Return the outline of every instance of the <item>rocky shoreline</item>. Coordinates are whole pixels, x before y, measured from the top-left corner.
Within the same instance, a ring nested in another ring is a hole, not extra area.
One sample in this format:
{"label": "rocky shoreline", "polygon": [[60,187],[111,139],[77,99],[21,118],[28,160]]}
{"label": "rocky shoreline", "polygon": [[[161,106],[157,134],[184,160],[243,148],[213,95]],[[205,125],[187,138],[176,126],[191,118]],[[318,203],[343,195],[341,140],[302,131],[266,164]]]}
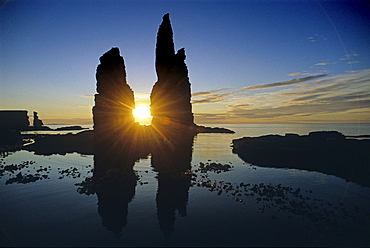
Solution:
{"label": "rocky shoreline", "polygon": [[257,137],[246,137],[233,140],[233,152],[246,162],[257,166],[268,167],[298,169],[321,172],[329,175],[333,175],[358,184],[369,187],[370,183],[369,177],[370,173],[370,140],[366,139],[361,140],[348,138],[336,131],[321,131],[317,132],[312,132],[307,135],[287,134],[285,136],[277,135],[269,135]]}

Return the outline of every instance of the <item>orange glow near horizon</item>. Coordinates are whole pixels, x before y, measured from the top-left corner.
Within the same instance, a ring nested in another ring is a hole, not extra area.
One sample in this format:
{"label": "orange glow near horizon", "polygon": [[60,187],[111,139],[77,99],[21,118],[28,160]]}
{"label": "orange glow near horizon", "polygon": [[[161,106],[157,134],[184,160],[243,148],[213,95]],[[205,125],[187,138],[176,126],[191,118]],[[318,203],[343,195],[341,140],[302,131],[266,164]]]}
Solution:
{"label": "orange glow near horizon", "polygon": [[141,125],[150,125],[151,123],[152,118],[150,108],[148,105],[140,105],[135,108],[132,112],[135,118],[135,122],[137,122]]}

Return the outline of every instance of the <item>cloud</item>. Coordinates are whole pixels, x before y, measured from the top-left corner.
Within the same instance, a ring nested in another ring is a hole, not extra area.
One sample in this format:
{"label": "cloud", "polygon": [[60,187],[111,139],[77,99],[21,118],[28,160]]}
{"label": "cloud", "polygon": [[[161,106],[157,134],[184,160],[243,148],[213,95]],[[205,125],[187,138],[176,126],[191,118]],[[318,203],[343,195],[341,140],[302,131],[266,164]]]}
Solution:
{"label": "cloud", "polygon": [[216,93],[222,91],[229,89],[230,87],[228,88],[223,88],[210,91],[199,92],[195,93],[192,94],[192,104],[198,104],[215,103],[227,100],[226,96],[230,96],[234,93],[230,92],[220,93]]}
{"label": "cloud", "polygon": [[314,65],[324,65],[322,66],[327,65],[330,63],[326,62],[320,62],[322,63],[317,63]]}
{"label": "cloud", "polygon": [[[199,104],[210,103],[214,103],[224,101],[228,99],[226,97],[231,95],[234,93],[210,93],[212,94],[202,95],[201,99],[192,99],[192,104]],[[198,96],[199,98],[199,95]]]}
{"label": "cloud", "polygon": [[[280,89],[272,92],[268,91],[263,91],[251,94],[244,91],[238,90],[234,92],[230,92],[230,96],[224,104],[224,108],[219,108],[221,112],[213,111],[199,113],[195,113],[196,120],[205,123],[259,123],[274,122],[278,123],[297,122],[362,122],[366,123],[370,122],[370,94],[369,90],[370,84],[370,69],[358,71],[322,78],[324,75],[313,76],[305,78],[308,82],[309,78],[316,78],[316,80],[297,85],[290,81],[279,82],[277,83],[260,85],[259,89],[266,89],[273,87],[284,85],[293,85],[293,87]],[[255,88],[259,86],[251,86]]]}
{"label": "cloud", "polygon": [[302,76],[300,75],[304,76],[302,75],[312,76],[323,75],[320,73],[309,73],[303,72],[305,73],[299,72],[295,73],[291,73],[287,75],[290,76]]}
{"label": "cloud", "polygon": [[289,116],[293,121],[295,116],[299,115],[312,116],[320,114],[329,114],[335,112],[344,112],[349,110],[356,109],[370,108],[370,100],[358,100],[360,101],[343,102],[327,103],[321,104],[299,105],[293,105],[274,107],[267,107],[248,109],[234,109],[228,112],[229,115],[233,115],[241,117],[256,118],[274,118],[283,116],[287,117]]}
{"label": "cloud", "polygon": [[237,105],[228,105],[228,107],[235,108],[241,108],[250,107],[250,104],[239,104]]}
{"label": "cloud", "polygon": [[351,53],[353,54],[345,54],[343,59],[342,57],[340,60],[347,60],[351,59],[351,57],[357,56],[355,57],[359,56],[360,56],[360,55],[356,53]]}
{"label": "cloud", "polygon": [[297,72],[299,73],[293,73],[287,75],[289,76],[295,76],[306,75],[309,73],[301,73]]}
{"label": "cloud", "polygon": [[201,92],[197,92],[192,94],[192,97],[202,96],[207,95],[209,95],[213,93],[226,90],[230,89],[230,87],[226,87],[228,88],[222,88],[214,90]]}
{"label": "cloud", "polygon": [[301,83],[307,81],[316,79],[322,77],[327,76],[327,74],[319,74],[321,75],[309,76],[301,78],[297,78],[286,81],[277,82],[273,83],[258,85],[252,86],[248,86],[241,89],[241,91],[245,91],[254,90],[271,88],[285,86]]}

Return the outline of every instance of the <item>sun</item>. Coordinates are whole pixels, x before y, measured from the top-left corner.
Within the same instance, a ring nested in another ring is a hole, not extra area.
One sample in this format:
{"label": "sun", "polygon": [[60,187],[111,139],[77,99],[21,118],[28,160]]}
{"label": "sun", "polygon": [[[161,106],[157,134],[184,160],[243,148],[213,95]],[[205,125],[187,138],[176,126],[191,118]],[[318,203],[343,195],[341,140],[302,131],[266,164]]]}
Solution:
{"label": "sun", "polygon": [[141,105],[143,106],[137,106],[134,110],[133,108],[132,112],[135,118],[135,122],[137,122],[141,125],[150,125],[152,118],[151,114],[150,107],[146,105]]}

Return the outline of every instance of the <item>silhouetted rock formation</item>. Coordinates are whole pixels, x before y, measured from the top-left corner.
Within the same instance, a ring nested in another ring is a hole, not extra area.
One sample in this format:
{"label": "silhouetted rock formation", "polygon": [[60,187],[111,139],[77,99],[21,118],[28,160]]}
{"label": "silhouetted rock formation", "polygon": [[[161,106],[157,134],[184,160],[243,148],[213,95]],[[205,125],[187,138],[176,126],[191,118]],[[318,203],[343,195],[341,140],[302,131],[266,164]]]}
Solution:
{"label": "silhouetted rock formation", "polygon": [[202,126],[197,125],[197,128],[196,126],[197,133],[236,133],[233,131],[225,128],[213,127],[215,128]]}
{"label": "silhouetted rock formation", "polygon": [[84,128],[81,126],[64,126],[66,127],[62,127],[54,129],[56,131],[63,131],[74,130],[72,131],[77,130],[82,130],[87,129],[89,128]]}
{"label": "silhouetted rock formation", "polygon": [[119,236],[127,221],[128,205],[134,197],[137,177],[133,170],[135,162],[145,150],[145,143],[144,132],[134,121],[134,117],[132,111],[135,107],[134,95],[132,90],[126,81],[126,72],[123,58],[120,55],[119,48],[113,48],[100,58],[100,64],[97,69],[96,77],[97,81],[97,90],[98,94],[95,95],[95,106],[93,107],[94,135],[94,172],[92,181],[98,198],[98,212],[102,219],[102,225]]}
{"label": "silhouetted rock formation", "polygon": [[81,154],[91,155],[95,153],[93,148],[94,142],[94,131],[88,130],[90,131],[83,131],[76,134],[69,134],[61,135],[57,134],[37,135],[34,136],[34,143],[27,145],[22,148],[24,150],[32,151],[39,155],[47,155],[58,154],[65,155],[66,153],[70,153],[77,152]]}
{"label": "silhouetted rock formation", "polygon": [[42,120],[39,119],[38,114],[37,112],[33,112],[33,126],[36,127],[40,127],[44,125],[42,121]]}
{"label": "silhouetted rock formation", "polygon": [[[113,48],[104,54],[100,59],[100,63],[97,68],[96,76],[97,82],[97,90],[98,94],[95,95],[95,105],[93,108],[93,117],[95,137],[94,146],[95,151],[105,156],[94,157],[98,160],[102,157],[105,161],[96,161],[97,165],[101,165],[106,164],[108,168],[101,168],[104,172],[111,166],[118,166],[122,169],[132,167],[136,158],[132,150],[135,144],[133,142],[134,138],[134,117],[131,111],[135,108],[134,95],[132,90],[126,81],[126,74],[124,61],[121,56],[118,48]],[[95,169],[99,171],[100,167]]]}
{"label": "silhouetted rock formation", "polygon": [[93,108],[93,113],[94,129],[99,132],[107,132],[121,130],[126,128],[134,123],[134,119],[132,111],[135,107],[134,95],[132,90],[126,81],[126,74],[124,61],[120,54],[119,48],[113,48],[104,54],[100,59],[100,64],[97,68],[96,76],[97,82],[97,90],[98,94],[95,94],[95,105]]}
{"label": "silhouetted rock formation", "polygon": [[339,177],[359,184],[365,186],[370,187],[369,174],[370,176],[370,140],[365,140],[347,139],[341,133],[334,131],[324,132],[312,132],[307,135],[300,136],[296,134],[286,134],[285,136],[275,135],[269,135],[258,137],[246,137],[239,139],[233,140],[233,152],[237,154],[245,161],[259,166],[300,169],[319,172]]}
{"label": "silhouetted rock formation", "polygon": [[151,100],[152,125],[157,127],[173,125],[180,127],[183,126],[194,127],[194,123],[192,111],[192,107],[190,102],[191,94],[187,67],[184,61],[186,56],[184,48],[181,49],[175,54],[172,29],[169,17],[169,13],[163,16],[163,20],[159,28],[157,36],[156,53],[156,70],[158,79],[153,88],[150,96]]}

